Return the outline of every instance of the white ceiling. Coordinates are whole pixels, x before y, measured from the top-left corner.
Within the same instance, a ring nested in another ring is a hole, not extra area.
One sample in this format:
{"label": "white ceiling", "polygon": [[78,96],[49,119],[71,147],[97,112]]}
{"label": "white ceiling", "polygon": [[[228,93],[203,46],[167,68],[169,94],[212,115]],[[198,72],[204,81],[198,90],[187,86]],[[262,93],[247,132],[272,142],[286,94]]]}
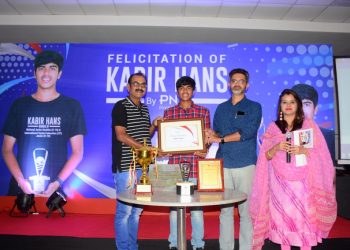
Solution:
{"label": "white ceiling", "polygon": [[0,0],[0,42],[120,42],[229,42],[284,43],[332,43],[334,47],[334,54],[339,56],[350,55],[350,0],[162,0]]}

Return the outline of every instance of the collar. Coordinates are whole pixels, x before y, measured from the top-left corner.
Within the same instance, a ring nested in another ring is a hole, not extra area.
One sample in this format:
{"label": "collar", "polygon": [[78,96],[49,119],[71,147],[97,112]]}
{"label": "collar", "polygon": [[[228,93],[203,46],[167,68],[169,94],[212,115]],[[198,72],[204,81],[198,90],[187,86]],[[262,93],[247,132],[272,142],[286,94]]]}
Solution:
{"label": "collar", "polygon": [[128,95],[125,99],[136,108],[140,108],[144,105],[140,102],[140,105],[136,105],[129,97]]}
{"label": "collar", "polygon": [[245,102],[247,99],[247,98],[244,94],[244,97],[239,101],[235,104],[232,103],[232,96],[229,100],[229,102],[230,102],[232,106],[236,106],[240,104]]}
{"label": "collar", "polygon": [[[191,108],[195,108],[196,105],[197,107],[196,103],[195,105],[193,101],[191,101],[191,104],[189,108],[187,108],[187,109]],[[187,110],[185,108],[181,107],[179,102],[176,106],[176,107],[180,109]]]}

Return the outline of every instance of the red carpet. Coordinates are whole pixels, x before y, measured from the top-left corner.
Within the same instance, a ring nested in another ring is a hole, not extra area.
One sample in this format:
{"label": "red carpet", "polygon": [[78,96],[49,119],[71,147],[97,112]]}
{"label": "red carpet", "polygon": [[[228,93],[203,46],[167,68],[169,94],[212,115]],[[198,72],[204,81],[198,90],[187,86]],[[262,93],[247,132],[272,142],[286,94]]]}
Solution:
{"label": "red carpet", "polygon": [[[46,214],[32,215],[26,218],[14,218],[9,216],[5,211],[0,214],[0,235],[22,235],[45,236],[68,236],[86,238],[114,238],[114,216],[109,214],[108,215],[90,214],[77,214],[69,213],[62,219],[56,211],[50,218],[45,218]],[[167,239],[169,231],[169,217],[167,213],[154,213],[146,211],[143,214],[140,221],[139,239]],[[205,212],[205,239],[218,239],[219,233],[219,211]],[[328,238],[350,238],[350,220],[338,217],[336,222]],[[191,233],[190,216],[187,214],[187,237],[190,238]],[[239,231],[236,226],[236,233]]]}

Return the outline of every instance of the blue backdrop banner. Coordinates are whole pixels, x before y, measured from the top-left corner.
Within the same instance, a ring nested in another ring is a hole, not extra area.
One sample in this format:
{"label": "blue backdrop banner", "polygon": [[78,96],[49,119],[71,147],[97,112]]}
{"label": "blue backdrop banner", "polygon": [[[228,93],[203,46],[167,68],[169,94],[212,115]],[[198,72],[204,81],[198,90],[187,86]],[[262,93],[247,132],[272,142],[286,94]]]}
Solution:
{"label": "blue backdrop banner", "polygon": [[[209,108],[212,120],[217,105],[230,97],[230,92],[227,87],[228,75],[231,69],[239,67],[250,71],[250,87],[247,93],[248,98],[260,102],[263,108],[263,119],[259,133],[260,137],[266,127],[276,116],[276,105],[280,92],[286,88],[290,88],[299,83],[305,83],[313,86],[319,92],[319,101],[318,112],[315,118],[319,125],[330,129],[334,129],[334,91],[332,46],[327,44],[248,44],[232,43],[228,44],[188,43],[169,43],[145,44],[139,43],[121,44],[48,44],[0,44],[0,126],[2,127],[11,104],[16,98],[33,93],[36,89],[33,67],[33,59],[39,51],[48,49],[60,52],[65,58],[62,77],[58,82],[58,92],[77,99],[82,105],[86,119],[88,133],[85,137],[84,159],[66,183],[65,190],[68,195],[76,192],[85,197],[115,197],[114,187],[111,169],[111,113],[114,103],[127,95],[126,83],[130,74],[139,71],[144,72],[148,78],[147,94],[143,101],[149,106],[151,119],[163,115],[163,110],[178,103],[176,92],[175,83],[180,76],[188,75],[195,79],[197,86],[193,102]],[[0,195],[6,195],[10,175],[2,158],[0,165]],[[209,157],[215,156],[215,145],[209,152]],[[157,134],[153,138],[153,144],[157,145]]]}

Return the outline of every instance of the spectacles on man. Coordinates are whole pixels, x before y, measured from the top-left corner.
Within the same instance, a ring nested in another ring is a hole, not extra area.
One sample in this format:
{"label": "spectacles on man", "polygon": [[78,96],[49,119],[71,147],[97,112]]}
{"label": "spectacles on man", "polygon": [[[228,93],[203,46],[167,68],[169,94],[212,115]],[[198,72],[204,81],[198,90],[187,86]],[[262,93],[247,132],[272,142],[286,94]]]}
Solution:
{"label": "spectacles on man", "polygon": [[132,82],[131,85],[135,87],[141,87],[146,88],[147,87],[147,83],[145,82],[140,82],[134,81],[136,82]]}
{"label": "spectacles on man", "polygon": [[238,79],[231,79],[230,82],[232,84],[242,84],[246,83],[246,80],[244,79],[236,80]]}

